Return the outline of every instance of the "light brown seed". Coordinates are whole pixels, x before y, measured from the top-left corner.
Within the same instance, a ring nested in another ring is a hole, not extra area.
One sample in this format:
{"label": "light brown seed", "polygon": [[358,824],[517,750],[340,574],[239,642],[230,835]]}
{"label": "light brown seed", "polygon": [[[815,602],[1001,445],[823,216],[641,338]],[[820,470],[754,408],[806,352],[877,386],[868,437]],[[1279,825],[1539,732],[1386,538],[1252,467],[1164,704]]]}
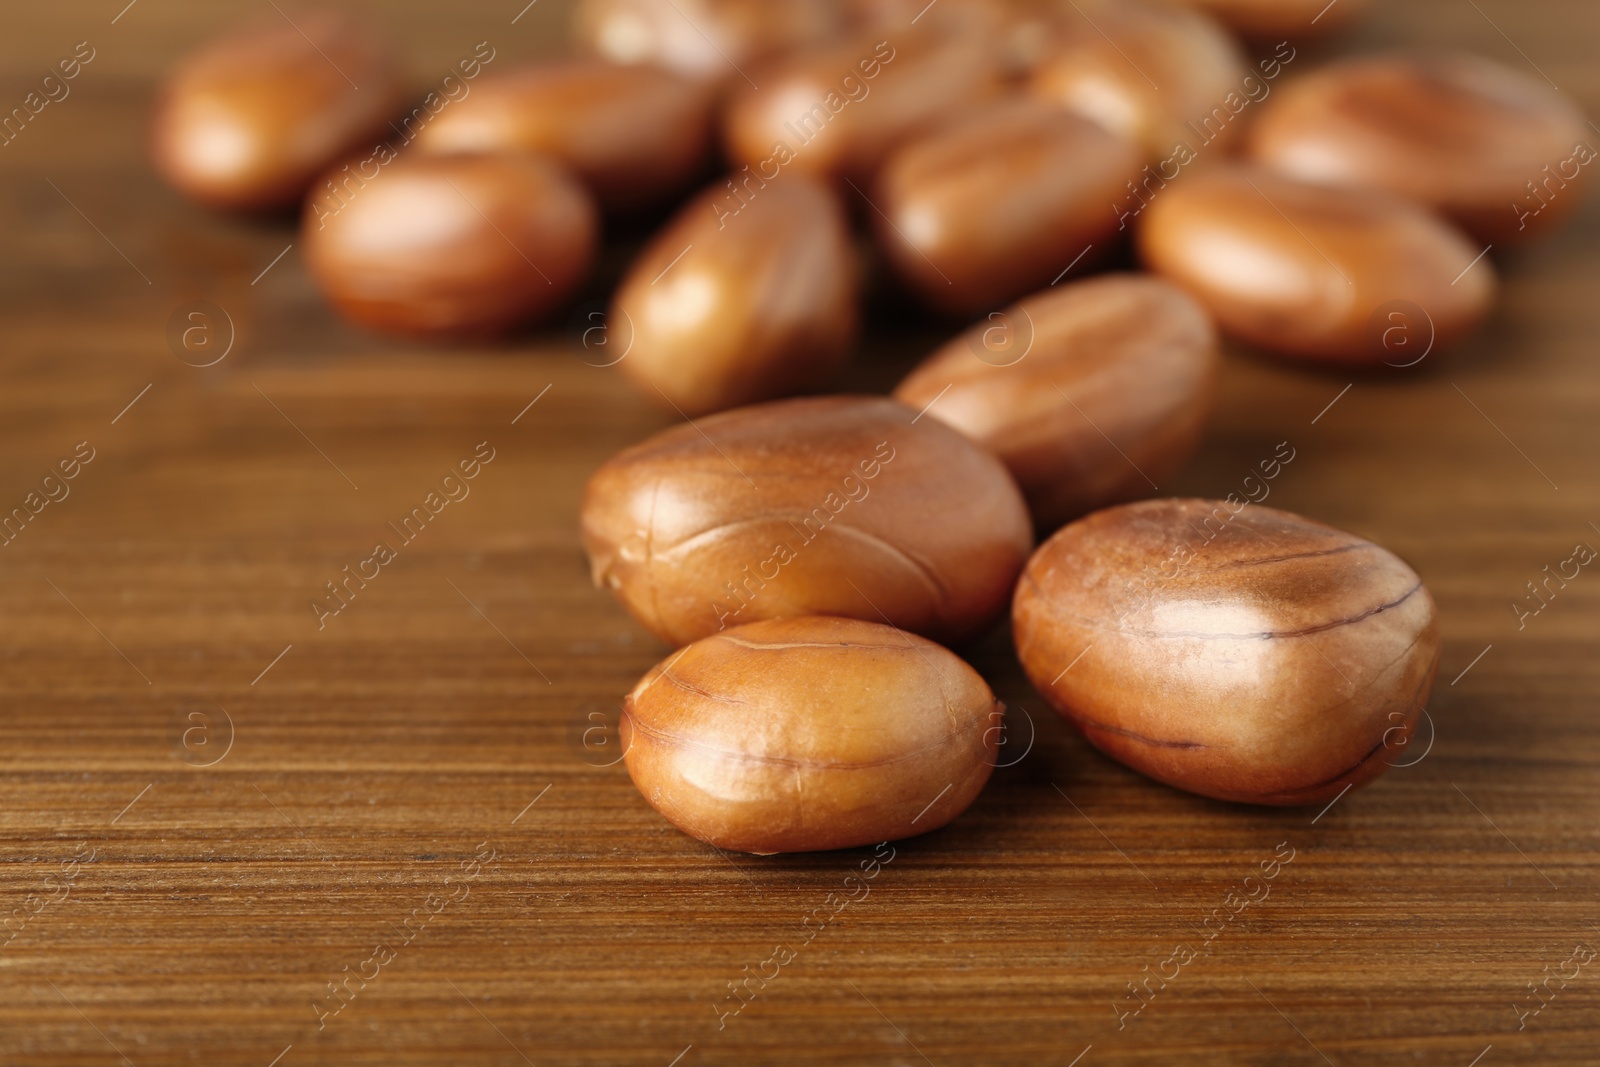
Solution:
{"label": "light brown seed", "polygon": [[979,109],[908,143],[889,158],[879,177],[874,218],[879,240],[896,272],[930,305],[959,316],[995,306],[1046,285],[1076,260],[1095,258],[1090,246],[1107,247],[1119,223],[1112,205],[1122,197],[1124,184],[1138,171],[1140,159],[1136,145],[1086,119],[1034,101],[1014,99]]}
{"label": "light brown seed", "polygon": [[385,332],[431,336],[492,336],[548,312],[570,296],[593,262],[597,237],[596,210],[588,193],[559,164],[533,155],[431,156],[407,153],[375,167],[372,178],[350,183],[342,170],[330,176],[343,190],[341,197],[308,201],[302,229],[302,245],[309,269],[327,299],[351,321]]}
{"label": "light brown seed", "polygon": [[1177,0],[1208,13],[1244,36],[1254,39],[1276,41],[1284,39],[1295,41],[1321,36],[1349,26],[1363,16],[1371,4],[1371,0]]}
{"label": "light brown seed", "polygon": [[1576,104],[1540,79],[1486,59],[1467,55],[1393,55],[1355,58],[1328,65],[1288,85],[1266,105],[1250,135],[1249,152],[1262,165],[1302,180],[1385,189],[1435,207],[1484,241],[1499,244],[1525,240],[1550,232],[1582,204],[1596,155],[1590,130]]}
{"label": "light brown seed", "polygon": [[858,326],[857,268],[844,214],[832,191],[798,174],[783,174],[771,183],[749,178],[715,184],[683,208],[636,260],[614,296],[606,342],[621,354],[619,366],[649,399],[691,416],[822,387],[832,380],[848,357]]}
{"label": "light brown seed", "polygon": [[1159,5],[1130,3],[1098,9],[1070,24],[1070,30],[1033,73],[1030,88],[1035,98],[1069,109],[1137,143],[1148,160],[1166,159],[1177,145],[1214,140],[1219,148],[1234,139],[1242,125],[1225,107],[1230,93],[1240,96],[1247,71],[1241,51],[1233,38],[1210,18],[1196,11]]}
{"label": "light brown seed", "polygon": [[654,65],[694,78],[726,83],[743,80],[751,69],[770,56],[819,43],[838,30],[842,25],[837,0],[588,0],[579,0],[572,14],[573,35],[578,45],[589,53],[617,63]]}
{"label": "light brown seed", "polygon": [[953,426],[999,455],[1017,480],[1039,529],[1049,531],[1096,508],[1152,493],[1195,451],[1209,411],[1218,363],[1216,332],[1204,310],[1180,289],[1153,276],[1116,273],[1048,289],[979,322],[924,361],[895,389],[895,398]]}
{"label": "light brown seed", "polygon": [[1229,166],[1194,172],[1156,191],[1138,218],[1137,241],[1145,264],[1195,295],[1228,333],[1272,352],[1330,363],[1411,365],[1473,332],[1489,311],[1496,289],[1495,271],[1482,250],[1449,224],[1414,203],[1381,192],[1311,185],[1260,170]]}
{"label": "light brown seed", "polygon": [[1377,776],[1401,755],[1423,713],[1437,671],[1441,641],[1433,599],[1412,569],[1390,552],[1353,534],[1235,497],[1228,501],[1163,499],[1105,509],[1062,529],[1033,556],[1018,587],[1012,618],[1019,657],[1034,687],[1097,748],[1148,776],[1204,796],[1263,804],[1320,804]]}
{"label": "light brown seed", "polygon": [[760,854],[838,849],[907,837],[940,828],[963,812],[982,789],[994,766],[1003,710],[982,678],[960,658],[937,644],[881,624],[832,617],[803,617],[755,623],[701,639],[646,673],[626,701],[620,731],[627,770],[647,801],[682,830],[717,847]]}
{"label": "light brown seed", "polygon": [[274,13],[234,33],[213,40],[183,60],[165,81],[155,106],[151,130],[152,160],[163,177],[186,196],[215,208],[249,210],[283,207],[296,202],[318,174],[347,151],[387,138],[389,121],[402,109],[405,97],[401,63],[392,48],[368,26],[348,15],[332,11],[296,11],[293,25]]}
{"label": "light brown seed", "polygon": [[529,67],[480,79],[463,99],[440,112],[420,133],[416,148],[433,153],[535,151],[559,160],[576,172],[608,208],[627,209],[654,203],[682,189],[707,163],[711,129],[711,92],[705,85],[655,68],[576,60]]}
{"label": "light brown seed", "polygon": [[1060,38],[1083,23],[1084,13],[1093,14],[1119,0],[1076,0],[1075,5],[1056,0],[939,0],[933,5],[924,0],[846,0],[845,6],[852,23],[862,31],[893,34],[913,24],[920,29],[989,40],[1009,75],[1022,76],[1048,55]]}
{"label": "light brown seed", "polygon": [[609,588],[640,623],[668,642],[679,645],[733,626],[768,618],[825,613],[882,622],[951,643],[977,633],[1002,610],[1033,541],[1025,503],[1000,461],[950,428],[886,398],[826,397],[782,401],[729,411],[670,429],[610,459],[590,478],[581,509],[581,528],[596,584]]}
{"label": "light brown seed", "polygon": [[766,175],[776,169],[797,170],[816,175],[842,176],[858,183],[868,181],[886,155],[910,137],[947,119],[954,112],[998,92],[1003,60],[991,40],[912,28],[878,35],[856,35],[790,56],[760,70],[758,88],[737,85],[724,116],[724,136],[731,158]]}

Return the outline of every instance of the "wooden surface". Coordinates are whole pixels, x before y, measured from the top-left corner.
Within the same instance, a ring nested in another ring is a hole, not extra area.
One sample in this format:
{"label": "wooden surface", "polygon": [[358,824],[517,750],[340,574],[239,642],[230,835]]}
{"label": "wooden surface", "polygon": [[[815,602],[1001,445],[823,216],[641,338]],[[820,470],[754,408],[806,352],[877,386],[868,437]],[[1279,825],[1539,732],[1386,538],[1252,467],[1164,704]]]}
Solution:
{"label": "wooden surface", "polygon": [[[574,524],[583,480],[608,454],[673,422],[571,348],[560,325],[494,350],[397,345],[341,326],[315,297],[300,263],[288,226],[213,217],[181,202],[149,174],[139,141],[154,77],[176,54],[254,5],[153,1],[100,0],[6,10],[0,74],[7,109],[82,38],[98,50],[72,90],[0,154],[0,502],[10,509],[83,440],[95,456],[0,556],[0,916],[0,1064],[822,1064],[1563,1064],[1600,1063],[1600,945],[1598,576],[1586,569],[1521,629],[1510,603],[1582,541],[1600,547],[1598,205],[1554,241],[1504,258],[1505,300],[1484,335],[1405,374],[1349,379],[1231,355],[1207,446],[1166,492],[1225,495],[1283,439],[1297,450],[1270,501],[1375,539],[1409,559],[1439,599],[1445,642],[1431,750],[1322,813],[1217,804],[1154,785],[1094,753],[1051,715],[1021,677],[1002,627],[964,652],[1015,711],[1011,756],[970,811],[945,831],[898,845],[863,897],[851,881],[870,851],[761,859],[720,853],[681,835],[647,807],[603,743],[619,697],[665,651],[589,583]],[[1349,46],[1404,41],[1469,47],[1543,73],[1595,110],[1600,15],[1576,3],[1432,0],[1382,8]],[[561,5],[461,1],[382,5],[415,56],[419,84],[487,38],[508,62],[559,46]],[[320,631],[307,604],[484,440],[495,455],[470,488]],[[902,311],[880,312],[849,384],[881,391],[949,330]],[[202,370],[174,358],[168,317],[199,298],[225,307],[239,334],[227,358]],[[378,971],[334,1017],[327,982]],[[1179,970],[1134,1017],[1128,983]],[[778,969],[736,1016],[729,983]],[[1202,919],[1262,891],[1207,944]]]}

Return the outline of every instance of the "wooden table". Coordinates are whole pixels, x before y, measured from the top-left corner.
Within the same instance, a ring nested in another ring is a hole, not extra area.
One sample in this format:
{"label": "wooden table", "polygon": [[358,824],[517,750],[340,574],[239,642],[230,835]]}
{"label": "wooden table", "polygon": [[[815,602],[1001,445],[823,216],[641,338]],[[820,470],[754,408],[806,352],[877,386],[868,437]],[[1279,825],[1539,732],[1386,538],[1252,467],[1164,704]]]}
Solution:
{"label": "wooden table", "polygon": [[[1,152],[0,505],[20,504],[61,461],[92,453],[0,557],[0,1064],[610,1064],[1427,1064],[1448,1067],[1600,1063],[1600,796],[1600,577],[1586,571],[1521,627],[1512,606],[1543,568],[1600,539],[1598,208],[1551,242],[1503,257],[1504,302],[1482,336],[1409,372],[1352,379],[1231,355],[1208,444],[1166,492],[1223,496],[1280,440],[1297,449],[1271,502],[1356,531],[1406,556],[1438,597],[1446,642],[1430,748],[1326,810],[1251,810],[1163,789],[1104,759],[1067,730],[1023,680],[1002,626],[965,652],[1015,712],[1007,762],[971,810],[947,830],[897,845],[859,900],[838,904],[870,850],[762,859],[718,852],[671,829],[630,786],[609,731],[620,695],[666,651],[589,582],[574,523],[584,478],[610,453],[674,422],[572,348],[561,325],[498,348],[427,348],[377,339],[340,324],[314,295],[288,225],[217,218],[181,202],[150,175],[140,143],[154,78],[177,55],[239,13],[197,0],[94,1],[7,10],[0,73],[7,108],[81,39],[97,51],[71,90]],[[1430,0],[1382,8],[1344,48],[1407,41],[1473,48],[1546,75],[1593,110],[1600,101],[1596,12],[1556,0]],[[421,84],[486,38],[508,63],[561,47],[561,4],[460,0],[380,5],[412,50]],[[309,604],[482,441],[494,457],[459,500],[320,629]],[[878,314],[848,386],[882,391],[948,329],[894,306]],[[168,334],[200,300],[224,308],[237,335],[225,359],[202,369],[175,358]],[[1207,935],[1267,863],[1270,893]],[[617,239],[590,296],[603,296],[640,236]]]}

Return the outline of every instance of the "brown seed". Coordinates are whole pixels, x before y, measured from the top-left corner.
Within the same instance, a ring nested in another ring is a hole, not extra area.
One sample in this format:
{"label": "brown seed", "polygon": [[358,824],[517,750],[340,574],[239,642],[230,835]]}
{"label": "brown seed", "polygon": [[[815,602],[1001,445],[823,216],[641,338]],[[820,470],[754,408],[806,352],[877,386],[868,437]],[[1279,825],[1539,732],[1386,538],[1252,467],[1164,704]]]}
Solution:
{"label": "brown seed", "polygon": [[1470,55],[1396,56],[1351,58],[1325,67],[1289,85],[1266,106],[1251,134],[1249,150],[1255,160],[1286,175],[1310,181],[1385,189],[1436,207],[1485,242],[1501,244],[1545,234],[1581,205],[1595,153],[1582,112],[1566,97],[1534,76]]}
{"label": "brown seed", "polygon": [[1228,501],[1162,499],[1105,509],[1064,528],[1034,554],[1018,587],[1012,618],[1019,657],[1032,683],[1096,748],[1148,776],[1204,796],[1263,804],[1318,804],[1375,777],[1398,758],[1424,709],[1438,670],[1440,637],[1433,599],[1411,568],[1382,547],[1325,525],[1233,497]]}
{"label": "brown seed", "polygon": [[351,321],[385,332],[431,336],[492,336],[549,311],[567,298],[586,274],[594,258],[597,239],[596,211],[588,193],[557,163],[530,155],[448,156],[408,155],[398,158],[388,149],[389,161],[374,164],[370,181],[341,171],[329,176],[342,190],[340,197],[309,200],[301,231],[308,268],[329,301]]}
{"label": "brown seed", "polygon": [[711,95],[706,86],[659,69],[579,60],[529,67],[478,81],[466,97],[440,112],[416,140],[419,150],[439,153],[535,150],[559,160],[578,173],[608,208],[628,209],[655,202],[682,189],[705,165],[710,145]]}
{"label": "brown seed", "polygon": [[1218,0],[1178,0],[1208,13],[1244,36],[1260,40],[1300,40],[1332,32],[1350,24],[1363,15],[1370,5],[1369,0]]}
{"label": "brown seed", "polygon": [[628,772],[647,801],[680,829],[717,847],[759,854],[839,849],[908,837],[940,828],[961,814],[979,793],[992,772],[1004,710],[980,676],[960,658],[937,644],[881,624],[850,619],[812,616],[760,622],[703,638],[647,672],[626,700],[620,731]]}
{"label": "brown seed", "polygon": [[846,0],[845,8],[852,23],[863,32],[896,33],[914,23],[920,29],[987,39],[1000,57],[1008,74],[1023,75],[1045,57],[1062,34],[1083,23],[1083,12],[1095,15],[1102,7],[1118,0],[1078,0],[1074,6],[1055,0],[939,0],[935,5],[923,0]]}
{"label": "brown seed", "polygon": [[699,80],[743,83],[745,72],[768,56],[819,43],[838,30],[842,20],[835,0],[578,0],[571,20],[576,43],[592,54],[621,64],[652,64]]}
{"label": "brown seed", "polygon": [[1088,120],[1034,101],[1015,99],[979,109],[905,145],[890,158],[879,175],[876,221],[879,239],[897,273],[929,304],[959,316],[997,305],[1048,284],[1093,244],[1107,244],[1119,221],[1111,205],[1121,198],[1124,184],[1139,168],[1137,146]]}
{"label": "brown seed", "polygon": [[1228,95],[1241,96],[1247,71],[1241,51],[1230,35],[1207,16],[1191,10],[1142,4],[1102,8],[1070,25],[1071,32],[1034,71],[1030,89],[1036,98],[1078,113],[1131,140],[1153,161],[1167,158],[1177,145],[1202,140],[1226,144],[1242,126],[1227,107]]}
{"label": "brown seed", "polygon": [[831,380],[848,357],[858,326],[856,265],[843,211],[831,191],[797,174],[785,174],[770,183],[751,178],[715,184],[686,206],[635,261],[614,297],[606,345],[624,353],[619,364],[647,397],[691,416],[822,387]]}
{"label": "brown seed", "polygon": [[768,178],[780,168],[866,181],[896,145],[946,119],[953,111],[998,92],[1002,60],[989,39],[913,29],[870,35],[858,35],[786,58],[761,70],[759,88],[737,87],[725,113],[724,134],[730,156]]}
{"label": "brown seed", "polygon": [[884,397],[801,398],[738,409],[669,429],[609,460],[590,479],[581,510],[582,532],[596,584],[608,587],[641,623],[668,643],[683,644],[726,628],[768,618],[821,614],[876,620],[949,642],[973,635],[1002,610],[1032,543],[1026,505],[999,460],[948,427]]}
{"label": "brown seed", "polygon": [[294,25],[274,14],[235,33],[214,40],[186,58],[167,79],[156,103],[152,127],[152,160],[166,181],[190,198],[213,207],[249,210],[282,207],[296,202],[316,176],[346,151],[387,138],[388,123],[403,106],[405,93],[401,65],[392,48],[363,23],[335,11],[296,11]]}
{"label": "brown seed", "polygon": [[1095,508],[1149,494],[1187,460],[1197,446],[1210,408],[1218,362],[1216,333],[1205,311],[1179,288],[1152,276],[1105,275],[1047,290],[983,320],[930,356],[895,389],[895,398],[957,428],[998,455],[1018,481],[1039,529],[1048,531]]}
{"label": "brown seed", "polygon": [[1494,268],[1459,231],[1416,204],[1380,192],[1311,185],[1257,170],[1228,166],[1189,174],[1154,193],[1139,219],[1138,242],[1144,263],[1194,294],[1227,332],[1270,351],[1330,363],[1409,365],[1471,333],[1489,311],[1496,288]]}

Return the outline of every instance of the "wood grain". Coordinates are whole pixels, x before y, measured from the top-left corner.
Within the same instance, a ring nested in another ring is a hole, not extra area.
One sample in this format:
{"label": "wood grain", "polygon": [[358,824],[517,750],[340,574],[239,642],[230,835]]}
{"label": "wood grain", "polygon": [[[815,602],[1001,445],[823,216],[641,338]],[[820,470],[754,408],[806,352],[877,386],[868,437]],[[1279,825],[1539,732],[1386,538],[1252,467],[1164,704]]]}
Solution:
{"label": "wood grain", "polygon": [[[7,108],[82,38],[98,58],[0,157],[0,504],[9,510],[85,440],[95,456],[0,555],[0,916],[13,916],[0,949],[0,1064],[834,1064],[1563,1064],[1600,1063],[1600,969],[1573,950],[1600,947],[1598,577],[1586,570],[1522,627],[1509,604],[1582,541],[1600,546],[1600,373],[1594,362],[1600,212],[1592,202],[1563,236],[1504,258],[1505,297],[1489,328],[1461,351],[1395,376],[1337,378],[1230,353],[1205,450],[1164,492],[1225,495],[1282,439],[1297,448],[1270,501],[1375,540],[1408,559],[1439,599],[1446,650],[1427,756],[1318,812],[1231,807],[1160,787],[1098,756],[1052,716],[1023,679],[1002,629],[963,650],[1017,714],[1013,757],[963,819],[895,849],[864,898],[832,911],[869,850],[765,859],[718,853],[675,831],[643,802],[596,732],[637,677],[666,652],[588,582],[575,525],[582,482],[609,454],[671,423],[609,370],[586,365],[557,326],[494,349],[403,346],[341,326],[311,291],[298,254],[287,225],[218,218],[183,204],[149,174],[140,143],[154,78],[176,55],[241,12],[192,0],[98,1],[7,10],[0,87]],[[1547,75],[1592,110],[1600,99],[1596,13],[1557,1],[1387,4],[1341,49],[1406,42],[1472,48]],[[562,5],[468,1],[375,3],[416,56],[419,84],[488,37],[508,63],[559,47]],[[308,603],[484,440],[496,458],[322,630]],[[848,385],[881,392],[952,331],[882,303]],[[225,360],[199,370],[168,350],[168,318],[198,298],[226,308],[239,336]],[[1202,919],[1247,893],[1282,842],[1295,858],[1134,1016],[1128,987],[1205,941]],[[615,232],[592,296],[606,291],[645,232]],[[747,1004],[729,992],[783,945],[794,954]],[[379,968],[336,1016],[327,983]],[[1536,1017],[1530,984],[1579,968]]]}

